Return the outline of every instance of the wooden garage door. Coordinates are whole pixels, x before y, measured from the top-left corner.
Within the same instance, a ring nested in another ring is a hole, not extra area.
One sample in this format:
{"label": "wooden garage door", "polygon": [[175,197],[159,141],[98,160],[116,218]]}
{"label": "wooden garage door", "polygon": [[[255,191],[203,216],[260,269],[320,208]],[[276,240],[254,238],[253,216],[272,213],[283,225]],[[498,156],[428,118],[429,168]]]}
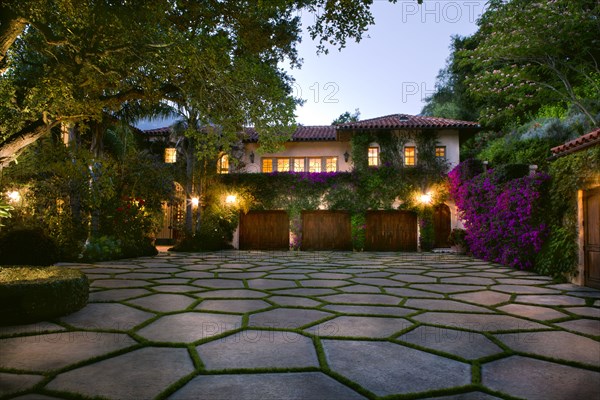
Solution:
{"label": "wooden garage door", "polygon": [[327,211],[320,210],[316,211],[302,211],[302,239],[301,250],[352,250],[351,237],[351,230],[350,213],[342,211]]}
{"label": "wooden garage door", "polygon": [[585,285],[600,289],[600,188],[585,192],[584,217],[585,243],[584,249],[585,255]]}
{"label": "wooden garage door", "polygon": [[365,250],[370,251],[417,251],[417,217],[415,213],[404,211],[368,211],[366,215],[366,233]]}
{"label": "wooden garage door", "polygon": [[434,247],[438,248],[442,248],[451,247],[448,243],[448,237],[451,231],[451,218],[449,206],[442,204],[435,207],[433,214],[433,219],[435,239]]}
{"label": "wooden garage door", "polygon": [[289,218],[287,212],[283,211],[251,211],[240,216],[239,244],[239,248],[243,250],[289,250]]}

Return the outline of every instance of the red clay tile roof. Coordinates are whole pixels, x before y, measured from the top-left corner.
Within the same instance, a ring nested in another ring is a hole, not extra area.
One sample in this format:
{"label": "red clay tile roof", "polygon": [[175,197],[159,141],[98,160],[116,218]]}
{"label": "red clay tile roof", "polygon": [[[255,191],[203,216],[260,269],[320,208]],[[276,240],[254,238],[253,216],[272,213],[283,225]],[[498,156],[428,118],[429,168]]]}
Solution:
{"label": "red clay tile roof", "polygon": [[340,129],[346,130],[363,129],[435,129],[453,128],[457,129],[472,128],[476,129],[481,128],[479,124],[475,122],[462,121],[442,118],[423,116],[415,116],[404,114],[395,114],[386,116],[349,123],[343,123],[336,126]]}
{"label": "red clay tile roof", "polygon": [[[335,141],[337,137],[336,132],[336,126],[298,126],[296,130],[292,135],[291,141],[297,142],[300,141]],[[252,128],[245,128],[245,132],[247,136],[246,141],[251,142],[257,142],[259,137],[258,133]]]}
{"label": "red clay tile roof", "polygon": [[143,130],[141,131],[144,135],[149,136],[169,136],[171,132],[171,131],[170,127],[161,127],[163,128],[159,128],[147,130]]}
{"label": "red clay tile roof", "polygon": [[582,150],[588,147],[596,145],[600,145],[600,128],[581,136],[575,139],[558,146],[551,149],[554,157],[558,157],[578,151]]}

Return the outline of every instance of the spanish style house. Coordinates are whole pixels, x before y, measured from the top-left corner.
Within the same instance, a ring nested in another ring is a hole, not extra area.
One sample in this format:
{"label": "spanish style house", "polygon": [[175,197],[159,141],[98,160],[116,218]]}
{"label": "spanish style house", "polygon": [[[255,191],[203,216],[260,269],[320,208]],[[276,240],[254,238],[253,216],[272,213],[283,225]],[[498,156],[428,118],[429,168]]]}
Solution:
{"label": "spanish style house", "polygon": [[[367,168],[376,168],[392,165],[400,169],[417,169],[421,164],[419,149],[426,137],[429,144],[428,151],[436,157],[434,161],[444,165],[448,171],[460,162],[460,143],[479,129],[478,123],[431,117],[396,114],[360,121],[328,126],[298,126],[282,150],[276,153],[265,153],[260,150],[260,133],[250,127],[244,130],[239,151],[222,154],[217,163],[217,173],[222,174],[289,174],[348,173],[357,169],[360,162]],[[399,199],[383,209],[365,209],[366,244],[364,249],[382,251],[417,250],[419,233],[416,213],[402,209],[403,199]],[[245,249],[290,248],[290,243],[299,241],[297,232],[290,233],[290,226],[296,224],[285,209],[266,210],[262,209],[241,215],[240,224],[233,238],[233,247]],[[352,249],[352,230],[350,226],[351,212],[341,209],[332,209],[322,205],[314,209],[302,211],[299,223],[302,237],[300,248],[309,250]],[[453,202],[445,200],[445,204],[437,204],[433,218],[436,229],[435,247],[447,247],[446,239],[452,228],[461,227]],[[168,129],[158,129],[144,132],[149,137],[156,135],[168,136]],[[358,137],[362,140],[360,148],[352,148],[359,142]]]}

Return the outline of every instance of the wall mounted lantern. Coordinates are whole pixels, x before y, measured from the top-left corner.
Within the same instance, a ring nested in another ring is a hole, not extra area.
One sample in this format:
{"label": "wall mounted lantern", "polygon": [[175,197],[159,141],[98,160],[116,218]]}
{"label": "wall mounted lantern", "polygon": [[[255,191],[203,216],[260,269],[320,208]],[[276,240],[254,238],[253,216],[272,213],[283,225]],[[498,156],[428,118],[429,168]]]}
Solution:
{"label": "wall mounted lantern", "polygon": [[249,156],[250,162],[253,163],[254,163],[255,157],[255,156],[254,152],[251,152]]}
{"label": "wall mounted lantern", "polygon": [[344,151],[346,152],[343,154],[345,162],[348,162],[350,157],[350,153],[349,155],[348,151]]}

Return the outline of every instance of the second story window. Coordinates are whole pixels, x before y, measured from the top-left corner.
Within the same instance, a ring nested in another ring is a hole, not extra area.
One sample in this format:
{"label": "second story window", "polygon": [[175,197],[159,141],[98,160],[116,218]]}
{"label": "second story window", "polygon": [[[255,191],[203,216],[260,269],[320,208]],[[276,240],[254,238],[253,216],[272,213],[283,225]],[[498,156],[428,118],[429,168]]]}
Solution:
{"label": "second story window", "polygon": [[303,158],[294,158],[293,161],[293,171],[296,172],[304,172],[305,170],[305,159]]}
{"label": "second story window", "polygon": [[446,159],[446,147],[444,146],[437,146],[435,150],[435,154],[436,158],[441,159]]}
{"label": "second story window", "polygon": [[281,158],[277,159],[277,171],[280,172],[289,172],[290,170],[290,160],[287,158]]}
{"label": "second story window", "polygon": [[322,159],[320,158],[309,158],[308,160],[309,172],[313,173],[316,172],[321,172],[322,163]]}
{"label": "second story window", "polygon": [[262,168],[262,172],[265,173],[269,173],[273,172],[273,159],[268,158],[266,159],[262,159],[262,164],[261,162]]}
{"label": "second story window", "polygon": [[404,165],[407,166],[415,166],[416,164],[416,151],[414,146],[408,146],[404,148]]}
{"label": "second story window", "polygon": [[379,157],[379,147],[369,147],[368,150],[368,166],[379,166],[380,162]]}
{"label": "second story window", "polygon": [[336,157],[327,157],[325,160],[325,171],[328,172],[337,172],[338,168],[337,166],[337,162],[338,158]]}
{"label": "second story window", "polygon": [[223,154],[218,160],[217,171],[220,174],[228,174],[229,172],[229,159],[227,154]]}

